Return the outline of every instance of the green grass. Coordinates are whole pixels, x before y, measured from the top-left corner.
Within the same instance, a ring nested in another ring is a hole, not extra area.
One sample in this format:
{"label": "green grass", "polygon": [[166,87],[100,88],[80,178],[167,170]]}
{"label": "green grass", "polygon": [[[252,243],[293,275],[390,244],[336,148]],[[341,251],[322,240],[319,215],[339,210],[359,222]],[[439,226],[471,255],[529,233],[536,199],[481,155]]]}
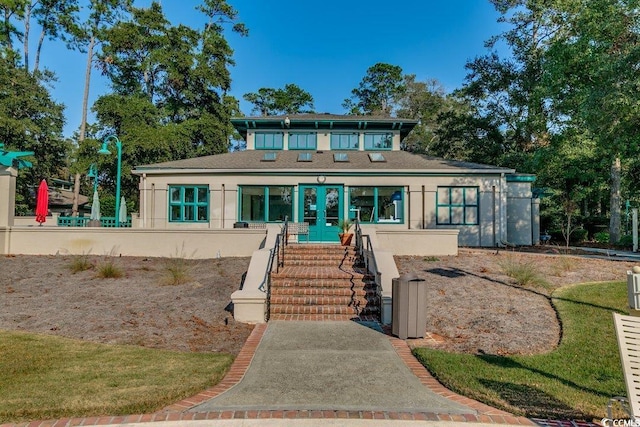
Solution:
{"label": "green grass", "polygon": [[560,346],[550,353],[530,356],[506,356],[455,354],[430,349],[420,348],[415,350],[416,356],[444,385],[461,394],[519,415],[549,418],[599,420],[606,415],[606,405],[612,396],[625,394],[624,382],[613,325],[612,311],[625,312],[627,304],[626,283],[617,282],[579,285],[562,288],[554,293],[554,301],[563,324],[563,336]]}
{"label": "green grass", "polygon": [[27,333],[0,331],[0,423],[68,417],[78,417],[104,415],[121,415],[153,412],[192,395],[219,382],[233,361],[232,355],[204,353],[184,353],[147,349],[139,347],[97,344],[57,337]]}

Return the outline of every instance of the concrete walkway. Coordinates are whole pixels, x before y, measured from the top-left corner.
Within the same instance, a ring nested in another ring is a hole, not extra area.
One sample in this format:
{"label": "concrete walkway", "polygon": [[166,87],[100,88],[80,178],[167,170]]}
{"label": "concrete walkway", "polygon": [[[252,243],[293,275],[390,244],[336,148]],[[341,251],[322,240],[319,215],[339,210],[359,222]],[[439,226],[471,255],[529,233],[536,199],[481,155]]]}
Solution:
{"label": "concrete walkway", "polygon": [[264,410],[268,409],[289,410],[357,410],[411,412],[429,412],[453,414],[477,414],[476,410],[441,396],[426,388],[408,368],[395,351],[388,339],[375,323],[339,322],[335,321],[313,322],[277,321],[269,323],[251,364],[241,382],[225,393],[190,409],[195,412],[202,412],[226,410]]}

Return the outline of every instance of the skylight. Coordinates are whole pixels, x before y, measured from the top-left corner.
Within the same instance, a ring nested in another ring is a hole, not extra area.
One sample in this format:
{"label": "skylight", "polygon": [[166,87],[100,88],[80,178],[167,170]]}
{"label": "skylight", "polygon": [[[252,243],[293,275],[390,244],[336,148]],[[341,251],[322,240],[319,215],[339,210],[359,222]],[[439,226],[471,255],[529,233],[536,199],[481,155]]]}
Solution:
{"label": "skylight", "polygon": [[346,153],[334,153],[334,162],[349,162],[348,154]]}
{"label": "skylight", "polygon": [[386,160],[382,153],[370,153],[368,154],[371,162],[386,162]]}
{"label": "skylight", "polygon": [[277,157],[277,153],[275,152],[265,152],[263,156],[262,161],[275,161]]}
{"label": "skylight", "polygon": [[312,160],[312,153],[306,152],[300,152],[302,153],[298,153],[298,156],[297,161],[300,162],[311,162]]}

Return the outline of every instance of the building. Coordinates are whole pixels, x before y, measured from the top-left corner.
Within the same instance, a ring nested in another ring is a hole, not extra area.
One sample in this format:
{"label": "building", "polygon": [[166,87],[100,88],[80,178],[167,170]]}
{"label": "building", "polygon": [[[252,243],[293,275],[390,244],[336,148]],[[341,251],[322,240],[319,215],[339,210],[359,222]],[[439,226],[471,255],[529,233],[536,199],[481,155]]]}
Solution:
{"label": "building", "polygon": [[519,174],[509,168],[446,160],[401,151],[401,142],[418,122],[409,119],[319,114],[236,118],[231,121],[246,142],[246,150],[196,158],[139,166],[132,172],[140,177],[140,227],[156,229],[221,229],[282,222],[286,217],[290,222],[309,222],[309,242],[338,242],[338,222],[347,217],[358,218],[364,229],[375,230],[385,247],[397,253],[425,253],[424,247],[432,245],[438,235],[458,246],[494,247],[503,244],[529,245],[539,243],[538,202],[532,195],[533,176]]}

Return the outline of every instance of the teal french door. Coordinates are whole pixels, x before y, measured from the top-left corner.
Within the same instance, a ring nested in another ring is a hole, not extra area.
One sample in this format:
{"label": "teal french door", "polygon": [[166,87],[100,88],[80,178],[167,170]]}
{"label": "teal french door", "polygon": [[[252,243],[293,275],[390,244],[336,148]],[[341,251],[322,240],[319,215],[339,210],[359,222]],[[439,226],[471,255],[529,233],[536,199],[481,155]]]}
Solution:
{"label": "teal french door", "polygon": [[301,221],[309,222],[309,240],[316,242],[339,242],[338,232],[339,233],[338,223],[342,217],[343,213],[344,199],[343,185],[300,185],[300,202],[299,211],[302,217]]}

